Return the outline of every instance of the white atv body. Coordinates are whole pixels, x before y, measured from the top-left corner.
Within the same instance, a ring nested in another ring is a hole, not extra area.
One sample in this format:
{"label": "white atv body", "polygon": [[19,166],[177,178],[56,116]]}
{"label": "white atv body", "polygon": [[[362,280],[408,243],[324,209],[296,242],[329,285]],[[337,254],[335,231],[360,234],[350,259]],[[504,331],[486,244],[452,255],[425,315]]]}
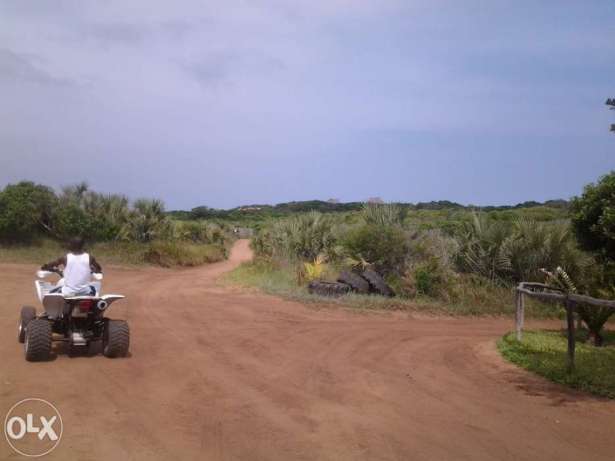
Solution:
{"label": "white atv body", "polygon": [[101,295],[103,274],[92,274],[93,279],[90,283],[93,295],[65,296],[61,293],[63,278],[55,283],[45,280],[56,272],[38,271],[35,285],[37,296],[43,307],[43,312],[38,315],[35,308],[28,306],[22,308],[18,329],[18,340],[24,343],[26,359],[30,361],[48,360],[52,352],[52,342],[68,342],[69,353],[73,353],[77,349],[89,350],[90,343],[103,341],[103,354],[109,357],[127,356],[129,346],[129,330],[127,322],[120,320],[111,320],[104,316],[111,304],[125,297],[123,295],[115,294]]}

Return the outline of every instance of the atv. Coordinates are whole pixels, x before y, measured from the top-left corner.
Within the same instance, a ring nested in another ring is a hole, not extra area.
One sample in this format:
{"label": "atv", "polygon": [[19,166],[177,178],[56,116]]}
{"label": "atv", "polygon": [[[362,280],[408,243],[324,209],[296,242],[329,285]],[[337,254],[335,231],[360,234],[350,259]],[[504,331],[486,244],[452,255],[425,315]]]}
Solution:
{"label": "atv", "polygon": [[[25,357],[27,361],[45,361],[51,358],[53,342],[68,342],[68,353],[72,356],[80,351],[89,353],[93,343],[102,341],[102,353],[108,357],[126,357],[129,348],[130,336],[128,323],[123,320],[113,320],[104,316],[110,305],[117,300],[124,299],[123,295],[110,294],[100,296],[102,274],[92,274],[91,295],[64,297],[59,289],[63,283],[61,270],[45,271],[37,271],[38,278],[35,282],[36,293],[44,311],[38,315],[35,308],[31,306],[22,306],[18,328],[18,342],[24,343]],[[56,283],[43,280],[55,273],[62,278]]]}

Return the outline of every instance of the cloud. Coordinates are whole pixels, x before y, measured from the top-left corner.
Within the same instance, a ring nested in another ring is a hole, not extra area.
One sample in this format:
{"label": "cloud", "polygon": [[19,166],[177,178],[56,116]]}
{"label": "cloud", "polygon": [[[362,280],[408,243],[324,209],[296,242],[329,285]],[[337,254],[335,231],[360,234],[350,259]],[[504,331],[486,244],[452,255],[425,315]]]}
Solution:
{"label": "cloud", "polygon": [[[603,109],[604,98],[612,96],[614,30],[609,22],[615,7],[599,2],[588,4],[562,0],[561,8],[530,2],[375,0],[221,1],[179,0],[175,2],[58,0],[54,2],[0,2],[0,156],[13,151],[11,178],[48,176],[51,163],[60,170],[71,165],[70,176],[140,195],[164,195],[171,203],[230,205],[252,200],[255,191],[263,191],[260,202],[324,195],[351,197],[369,182],[371,195],[387,195],[387,187],[397,198],[420,193],[403,177],[422,170],[427,158],[445,150],[453,156],[475,151],[486,156],[505,150],[510,157],[522,152],[539,156],[546,151],[612,153],[613,137],[607,134],[613,114]],[[438,194],[453,199],[474,189],[476,181],[463,181],[468,172],[462,169],[455,190]],[[372,166],[372,158],[396,160],[388,178]],[[430,172],[420,186],[426,190],[447,181]],[[319,185],[322,163],[335,172]],[[114,168],[91,167],[103,159]],[[0,166],[0,186],[8,177]],[[351,162],[354,174],[346,174]],[[405,160],[412,153],[412,164]]]}
{"label": "cloud", "polygon": [[59,78],[54,76],[34,63],[36,57],[16,53],[7,49],[0,49],[0,80],[11,83],[33,83],[41,85],[60,86],[65,86],[73,84],[71,80],[64,78]]}

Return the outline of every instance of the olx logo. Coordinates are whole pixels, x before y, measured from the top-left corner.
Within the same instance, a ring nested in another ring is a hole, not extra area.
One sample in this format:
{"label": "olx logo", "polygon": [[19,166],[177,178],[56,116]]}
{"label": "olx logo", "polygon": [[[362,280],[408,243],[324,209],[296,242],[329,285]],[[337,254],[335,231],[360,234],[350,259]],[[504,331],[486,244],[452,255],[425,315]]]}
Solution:
{"label": "olx logo", "polygon": [[6,415],[4,427],[5,435],[7,441],[13,450],[26,457],[38,457],[48,454],[58,446],[63,430],[63,425],[61,417],[55,406],[45,400],[36,398],[29,398],[21,401],[14,405]]}

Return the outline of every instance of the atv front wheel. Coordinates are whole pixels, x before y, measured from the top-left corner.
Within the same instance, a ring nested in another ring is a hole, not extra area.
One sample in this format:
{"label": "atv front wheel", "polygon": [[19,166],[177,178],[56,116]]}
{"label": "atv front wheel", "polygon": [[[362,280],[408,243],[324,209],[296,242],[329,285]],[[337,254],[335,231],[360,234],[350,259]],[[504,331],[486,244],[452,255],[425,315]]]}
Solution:
{"label": "atv front wheel", "polygon": [[44,361],[49,359],[51,354],[52,336],[52,331],[50,322],[45,319],[33,319],[27,326],[25,338],[25,343],[24,347],[25,351],[25,357],[27,361]]}
{"label": "atv front wheel", "polygon": [[24,343],[26,335],[26,328],[29,323],[36,317],[36,309],[31,306],[23,306],[20,313],[20,318],[18,326],[18,343]]}
{"label": "atv front wheel", "polygon": [[103,353],[106,357],[113,358],[126,356],[128,352],[130,340],[130,335],[129,326],[127,322],[123,320],[107,320],[105,327],[103,338]]}

